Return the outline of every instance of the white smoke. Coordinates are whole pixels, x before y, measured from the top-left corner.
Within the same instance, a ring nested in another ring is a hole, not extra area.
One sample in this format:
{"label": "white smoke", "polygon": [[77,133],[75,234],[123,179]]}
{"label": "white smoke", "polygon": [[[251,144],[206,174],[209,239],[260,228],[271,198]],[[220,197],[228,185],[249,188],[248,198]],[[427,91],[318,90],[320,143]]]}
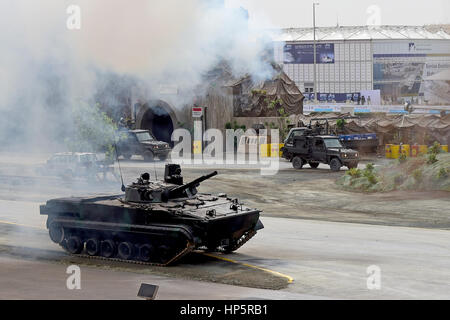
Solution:
{"label": "white smoke", "polygon": [[[0,22],[0,93],[0,144],[19,136],[22,142],[33,140],[33,145],[38,145],[50,137],[61,137],[70,122],[70,114],[65,111],[78,100],[91,101],[101,83],[98,73],[108,73],[135,78],[144,83],[143,87],[154,95],[158,95],[158,88],[162,85],[175,85],[182,94],[178,98],[179,106],[189,102],[191,92],[202,82],[202,75],[223,59],[227,59],[237,77],[247,72],[260,79],[270,77],[272,70],[262,62],[261,55],[271,43],[264,40],[262,31],[249,29],[246,15],[241,9],[225,9],[223,1],[189,0],[136,0],[132,1],[114,0],[74,0],[68,1],[42,0],[38,1],[18,0],[3,0],[0,4],[2,15]],[[66,11],[71,4],[81,8],[81,30],[69,30],[66,25],[69,16]]]}

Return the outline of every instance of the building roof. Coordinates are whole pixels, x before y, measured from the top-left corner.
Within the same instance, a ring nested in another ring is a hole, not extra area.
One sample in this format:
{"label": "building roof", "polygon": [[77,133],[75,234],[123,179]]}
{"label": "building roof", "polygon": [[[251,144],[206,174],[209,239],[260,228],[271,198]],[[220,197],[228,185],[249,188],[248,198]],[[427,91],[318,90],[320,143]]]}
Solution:
{"label": "building roof", "polygon": [[[339,26],[335,27],[316,27],[316,40],[321,41],[357,40],[450,40],[450,34],[445,32],[443,28],[434,32],[429,30],[425,27],[421,26],[380,26],[376,27],[372,26]],[[274,41],[292,42],[303,41],[313,41],[313,28],[287,28],[280,31],[273,35]]]}

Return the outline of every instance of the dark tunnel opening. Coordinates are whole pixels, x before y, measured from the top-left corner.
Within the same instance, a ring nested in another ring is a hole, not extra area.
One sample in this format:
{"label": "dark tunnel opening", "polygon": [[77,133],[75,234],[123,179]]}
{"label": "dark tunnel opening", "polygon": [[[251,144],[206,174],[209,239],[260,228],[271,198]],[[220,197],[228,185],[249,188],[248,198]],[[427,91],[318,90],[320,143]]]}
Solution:
{"label": "dark tunnel opening", "polygon": [[150,130],[156,138],[158,140],[163,141],[168,143],[172,146],[171,136],[174,130],[174,127],[172,119],[169,113],[162,107],[158,105],[150,106],[145,113],[142,120],[141,128],[144,129]]}

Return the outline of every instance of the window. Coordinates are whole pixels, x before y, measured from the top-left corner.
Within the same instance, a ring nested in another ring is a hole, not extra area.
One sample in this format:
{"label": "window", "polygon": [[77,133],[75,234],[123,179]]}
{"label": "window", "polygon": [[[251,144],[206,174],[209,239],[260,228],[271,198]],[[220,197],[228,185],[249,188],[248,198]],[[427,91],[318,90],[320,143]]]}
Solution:
{"label": "window", "polygon": [[316,140],[315,143],[315,147],[318,149],[322,149],[323,147],[323,141],[319,139],[320,140]]}
{"label": "window", "polygon": [[136,136],[140,143],[141,142],[146,141],[150,141],[154,140],[152,136],[151,136],[149,132],[139,132],[141,133],[136,133]]}
{"label": "window", "polygon": [[339,140],[340,139],[325,139],[325,144],[327,147],[328,148],[344,148]]}

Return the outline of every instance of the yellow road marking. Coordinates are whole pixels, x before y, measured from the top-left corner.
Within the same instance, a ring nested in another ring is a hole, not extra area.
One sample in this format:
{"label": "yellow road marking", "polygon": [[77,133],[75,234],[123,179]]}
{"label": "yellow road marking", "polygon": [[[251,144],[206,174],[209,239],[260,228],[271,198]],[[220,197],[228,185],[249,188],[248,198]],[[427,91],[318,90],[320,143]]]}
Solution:
{"label": "yellow road marking", "polygon": [[217,259],[225,261],[236,264],[242,265],[251,268],[256,269],[273,274],[287,279],[289,283],[293,283],[294,279],[291,277],[287,275],[283,274],[279,272],[253,265],[237,261],[227,258],[222,257],[207,253],[203,253],[204,255]]}
{"label": "yellow road marking", "polygon": [[45,230],[46,231],[47,229],[40,227],[29,225],[23,224],[7,221],[0,220],[0,224],[14,225],[24,227],[37,229],[41,230]]}
{"label": "yellow road marking", "polygon": [[[236,264],[242,265],[251,268],[256,269],[276,275],[280,276],[287,279],[289,283],[293,283],[294,279],[291,277],[282,273],[268,269],[241,262],[236,261],[228,258],[222,257],[207,253],[203,253],[204,255],[220,260],[226,261],[231,263]],[[23,224],[7,221],[0,220],[0,224],[14,225],[24,227],[32,228],[46,231],[47,229],[40,227],[29,225]]]}

